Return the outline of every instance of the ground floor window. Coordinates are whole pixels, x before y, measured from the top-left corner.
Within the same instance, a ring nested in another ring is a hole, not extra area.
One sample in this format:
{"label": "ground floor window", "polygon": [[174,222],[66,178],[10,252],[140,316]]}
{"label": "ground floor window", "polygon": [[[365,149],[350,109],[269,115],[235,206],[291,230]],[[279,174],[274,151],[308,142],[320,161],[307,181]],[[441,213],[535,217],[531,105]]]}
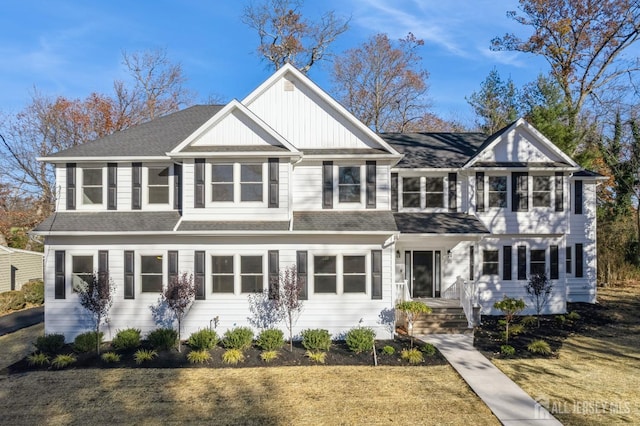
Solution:
{"label": "ground floor window", "polygon": [[483,250],[483,275],[498,275],[499,267],[499,250]]}
{"label": "ground floor window", "polygon": [[314,289],[315,293],[337,293],[336,256],[314,256]]}
{"label": "ground floor window", "polygon": [[234,293],[234,277],[233,256],[212,256],[212,293]]}
{"label": "ground floor window", "polygon": [[72,287],[75,292],[86,287],[93,279],[93,274],[94,270],[93,265],[93,256],[72,256]]}
{"label": "ground floor window", "polygon": [[366,289],[366,267],[365,256],[343,256],[343,291],[346,293],[365,293]]}
{"label": "ground floor window", "polygon": [[546,269],[545,250],[531,250],[530,255],[530,275],[542,274],[546,274]]}
{"label": "ground floor window", "polygon": [[263,277],[262,256],[241,256],[240,261],[241,291],[243,293],[263,292]]}
{"label": "ground floor window", "polygon": [[153,255],[149,256],[141,256],[141,292],[162,292],[163,286],[163,256],[159,255]]}

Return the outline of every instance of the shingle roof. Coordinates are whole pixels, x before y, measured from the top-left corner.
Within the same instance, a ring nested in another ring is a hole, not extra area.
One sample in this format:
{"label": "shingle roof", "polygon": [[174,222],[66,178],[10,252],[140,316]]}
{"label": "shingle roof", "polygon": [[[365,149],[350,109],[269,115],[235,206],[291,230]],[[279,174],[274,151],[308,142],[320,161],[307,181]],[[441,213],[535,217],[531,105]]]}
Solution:
{"label": "shingle roof", "polygon": [[472,167],[489,168],[493,167],[500,168],[504,167],[507,168],[521,168],[525,167],[530,168],[558,168],[569,167],[569,164],[562,162],[477,162],[472,165]]}
{"label": "shingle roof", "polygon": [[487,136],[481,133],[408,133],[404,134],[396,133],[383,133],[379,135],[405,157],[395,167],[404,168],[454,168],[463,166],[478,150],[487,140]]}
{"label": "shingle roof", "polygon": [[289,221],[182,221],[177,230],[179,231],[287,231],[289,228]]}
{"label": "shingle roof", "polygon": [[219,105],[197,105],[185,109],[107,136],[103,138],[70,148],[49,156],[51,157],[81,157],[148,156],[163,156],[183,141],[223,107]]}
{"label": "shingle roof", "polygon": [[116,212],[70,212],[66,211],[53,214],[34,229],[37,233],[58,232],[85,232],[89,233],[96,232],[157,232],[173,230],[180,217],[178,211],[164,212],[144,212],[138,211]]}
{"label": "shingle roof", "polygon": [[574,177],[582,177],[601,178],[605,178],[607,177],[599,173],[589,170],[582,170],[573,174]]}
{"label": "shingle roof", "polygon": [[396,232],[396,225],[392,213],[384,211],[360,211],[356,212],[350,211],[325,211],[321,212],[294,212],[293,219],[293,231],[337,231],[370,232],[381,231]]}
{"label": "shingle roof", "polygon": [[385,154],[389,154],[389,152],[383,149],[373,148],[344,148],[340,149],[333,148],[331,149],[304,149],[303,152],[304,155],[364,155]]}
{"label": "shingle roof", "polygon": [[398,230],[402,233],[413,234],[484,234],[489,232],[485,226],[474,216],[463,213],[393,213]]}
{"label": "shingle roof", "polygon": [[193,152],[195,153],[208,152],[269,152],[288,151],[288,149],[282,146],[266,145],[238,145],[212,146],[188,146],[183,149],[182,152]]}

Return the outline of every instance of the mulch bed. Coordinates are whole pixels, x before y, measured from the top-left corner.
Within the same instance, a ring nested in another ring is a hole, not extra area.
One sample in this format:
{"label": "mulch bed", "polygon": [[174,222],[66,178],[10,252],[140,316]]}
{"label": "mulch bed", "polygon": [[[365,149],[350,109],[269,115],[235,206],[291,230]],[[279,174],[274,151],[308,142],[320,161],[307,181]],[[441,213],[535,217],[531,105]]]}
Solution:
{"label": "mulch bed", "polygon": [[[261,351],[256,346],[244,351],[245,360],[235,365],[222,363],[222,356],[226,349],[219,346],[211,350],[211,358],[208,362],[200,364],[191,364],[186,357],[191,349],[186,345],[182,344],[182,353],[175,349],[159,351],[157,358],[139,365],[135,363],[133,355],[136,350],[120,351],[122,361],[115,363],[107,363],[103,361],[93,353],[74,353],[72,345],[67,345],[58,353],[65,354],[73,353],[77,357],[77,361],[65,369],[102,368],[234,368],[296,366],[319,365],[305,356],[306,351],[299,342],[295,342],[291,353],[288,344],[279,351],[278,358],[267,363],[260,358]],[[325,363],[320,365],[328,365],[333,366],[342,365],[357,366],[374,365],[374,358],[371,351],[358,354],[350,351],[344,341],[334,341],[326,356]],[[401,350],[410,348],[410,342],[407,336],[399,336],[392,340],[384,340],[376,341],[377,365],[390,366],[411,366],[408,362],[400,358]],[[42,367],[30,366],[26,358],[8,367],[9,374],[14,374],[36,371],[56,370],[48,365]],[[435,355],[431,356],[424,355],[424,361],[416,366],[447,365],[447,361],[437,350]],[[394,355],[387,355],[382,352],[383,346],[392,346],[395,350]],[[109,345],[105,344],[102,349],[102,353],[110,351]],[[141,348],[148,348],[143,345]]]}
{"label": "mulch bed", "polygon": [[[580,332],[611,322],[607,307],[599,304],[577,303],[567,303],[567,312],[576,312],[580,315],[580,319],[572,321],[568,320],[564,314],[565,321],[560,320],[561,315],[545,315],[540,317],[540,327],[525,327],[523,332],[515,336],[510,335],[508,344],[516,350],[516,355],[508,358],[535,358],[541,356],[527,351],[527,347],[532,340],[541,339],[547,342],[553,352],[553,356],[557,356],[557,352],[562,346],[565,339],[571,335]],[[498,323],[504,316],[482,316],[482,325],[476,328],[474,332],[474,346],[480,350],[484,355],[490,358],[496,357],[505,358],[500,352],[500,347],[505,344],[503,337],[504,326]],[[514,324],[518,323],[520,318],[516,318]]]}

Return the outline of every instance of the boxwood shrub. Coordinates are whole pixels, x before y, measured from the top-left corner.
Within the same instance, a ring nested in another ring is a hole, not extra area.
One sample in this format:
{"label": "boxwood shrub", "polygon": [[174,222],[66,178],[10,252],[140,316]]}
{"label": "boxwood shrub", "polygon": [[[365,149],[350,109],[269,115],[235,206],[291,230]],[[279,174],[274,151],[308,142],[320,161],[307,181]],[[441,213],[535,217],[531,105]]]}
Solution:
{"label": "boxwood shrub", "polygon": [[134,349],[140,346],[141,342],[141,329],[129,328],[128,329],[120,330],[117,333],[115,337],[112,341],[112,347],[117,350],[123,350]]}
{"label": "boxwood shrub", "polygon": [[254,335],[253,331],[247,327],[238,327],[233,329],[227,330],[224,335],[223,342],[224,347],[228,349],[236,349],[242,351],[247,349],[251,347]]}
{"label": "boxwood shrub", "polygon": [[163,350],[167,350],[175,347],[178,339],[176,330],[169,328],[160,328],[150,332],[147,337],[147,341],[154,349]]}
{"label": "boxwood shrub", "polygon": [[304,348],[308,350],[313,352],[322,351],[329,351],[331,344],[331,336],[327,330],[323,329],[306,329],[301,332],[302,338],[302,344]]}
{"label": "boxwood shrub", "polygon": [[102,342],[103,336],[102,332],[97,333],[92,331],[80,334],[75,338],[73,347],[75,351],[81,353],[90,352],[96,350],[97,344]]}
{"label": "boxwood shrub", "polygon": [[375,333],[373,329],[366,327],[357,327],[349,330],[346,336],[346,343],[348,347],[352,352],[359,353],[372,350],[375,337]]}

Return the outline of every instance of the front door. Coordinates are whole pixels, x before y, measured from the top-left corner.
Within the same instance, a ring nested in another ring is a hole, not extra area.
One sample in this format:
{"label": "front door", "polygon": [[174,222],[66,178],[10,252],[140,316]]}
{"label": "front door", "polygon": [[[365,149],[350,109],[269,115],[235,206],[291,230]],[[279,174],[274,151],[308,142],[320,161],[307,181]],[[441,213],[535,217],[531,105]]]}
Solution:
{"label": "front door", "polygon": [[433,251],[413,251],[413,298],[429,298],[434,296],[433,287],[434,282],[433,259]]}

